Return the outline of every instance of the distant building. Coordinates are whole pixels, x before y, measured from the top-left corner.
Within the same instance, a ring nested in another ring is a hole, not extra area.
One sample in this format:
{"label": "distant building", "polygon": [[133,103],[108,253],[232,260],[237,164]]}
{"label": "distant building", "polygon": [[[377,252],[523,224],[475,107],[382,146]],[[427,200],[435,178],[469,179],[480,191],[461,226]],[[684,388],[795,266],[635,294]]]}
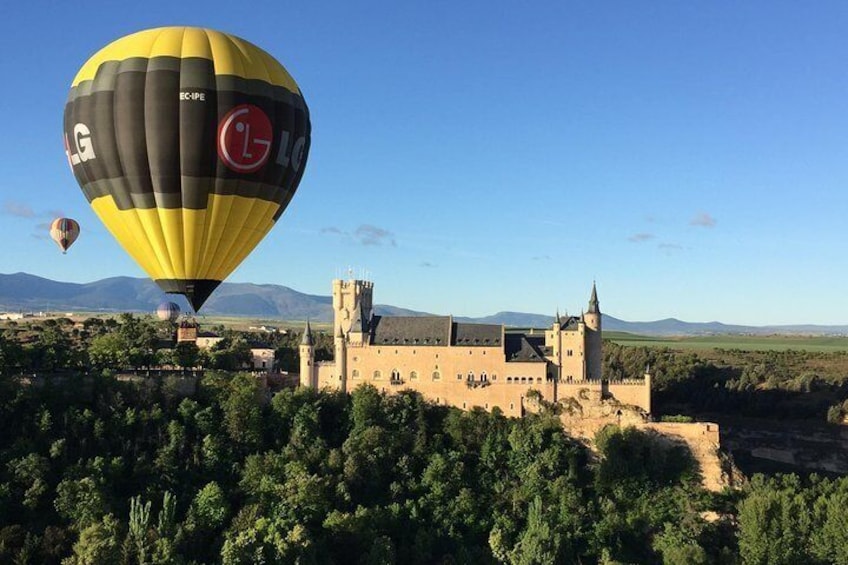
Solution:
{"label": "distant building", "polygon": [[0,312],[0,320],[18,320],[26,318],[33,317],[32,313],[10,312]]}
{"label": "distant building", "polygon": [[198,336],[198,326],[196,323],[188,321],[181,321],[177,328],[177,343],[184,342],[192,342],[196,343]]}
{"label": "distant building", "polygon": [[215,345],[223,340],[224,338],[213,332],[198,331],[196,339],[196,344],[199,349],[210,349]]}
{"label": "distant building", "polygon": [[359,280],[333,280],[334,336],[334,361],[316,362],[312,330],[307,323],[300,347],[300,385],[317,389],[328,388],[348,391],[368,382],[386,393],[412,388],[437,403],[468,409],[477,406],[487,409],[497,407],[509,416],[523,416],[529,392],[533,389],[544,401],[555,402],[566,397],[577,397],[582,393],[616,400],[650,412],[650,377],[612,381],[603,379],[601,311],[594,284],[587,311],[580,316],[560,317],[558,313],[550,328],[541,333],[508,333],[502,325],[455,322],[451,316],[395,317],[372,315],[373,282]]}
{"label": "distant building", "polygon": [[250,349],[252,357],[252,368],[256,370],[263,370],[268,371],[273,370],[275,358],[275,350],[271,348],[259,347],[255,347]]}

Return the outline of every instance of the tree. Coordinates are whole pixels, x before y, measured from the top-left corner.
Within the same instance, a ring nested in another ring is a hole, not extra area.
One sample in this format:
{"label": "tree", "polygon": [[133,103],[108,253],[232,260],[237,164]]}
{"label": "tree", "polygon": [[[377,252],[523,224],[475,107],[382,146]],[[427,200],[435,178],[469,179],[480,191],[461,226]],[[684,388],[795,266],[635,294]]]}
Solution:
{"label": "tree", "polygon": [[797,477],[792,476],[785,484],[778,484],[773,482],[757,485],[739,505],[739,529],[738,533],[740,554],[743,565],[790,565],[800,563],[808,563],[812,561],[806,550],[811,524],[810,513],[800,493],[801,489]]}
{"label": "tree", "polygon": [[73,545],[73,555],[67,559],[63,561],[63,565],[97,565],[119,563],[121,556],[119,540],[120,533],[118,520],[112,515],[108,513],[102,520],[87,527],[81,532],[79,540]]}
{"label": "tree", "polygon": [[199,355],[199,350],[196,344],[192,342],[187,342],[179,342],[174,349],[174,360],[179,367],[186,368],[191,368],[197,366]]}
{"label": "tree", "polygon": [[228,394],[223,402],[224,419],[229,437],[245,451],[252,451],[258,448],[262,440],[263,411],[260,402],[262,392],[257,381],[250,374],[238,373],[231,380],[228,387]]}
{"label": "tree", "polygon": [[56,497],[54,501],[54,506],[61,517],[71,521],[79,532],[97,522],[104,515],[106,508],[104,498],[96,482],[90,477],[84,477],[80,479],[63,479],[56,488]]}
{"label": "tree", "polygon": [[89,346],[88,351],[89,358],[92,365],[97,368],[122,368],[128,366],[130,362],[129,354],[126,342],[121,336],[116,333],[108,333],[96,337],[92,340]]}

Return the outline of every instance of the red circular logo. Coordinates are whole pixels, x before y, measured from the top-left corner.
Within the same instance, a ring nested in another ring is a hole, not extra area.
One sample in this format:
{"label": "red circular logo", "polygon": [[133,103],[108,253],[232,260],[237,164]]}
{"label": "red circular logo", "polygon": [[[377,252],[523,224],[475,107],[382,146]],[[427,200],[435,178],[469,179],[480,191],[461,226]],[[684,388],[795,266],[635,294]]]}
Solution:
{"label": "red circular logo", "polygon": [[261,168],[267,161],[270,155],[273,133],[271,123],[265,112],[255,105],[249,104],[243,104],[233,108],[221,120],[218,125],[217,146],[219,157],[227,167],[236,172],[243,173],[252,173]]}

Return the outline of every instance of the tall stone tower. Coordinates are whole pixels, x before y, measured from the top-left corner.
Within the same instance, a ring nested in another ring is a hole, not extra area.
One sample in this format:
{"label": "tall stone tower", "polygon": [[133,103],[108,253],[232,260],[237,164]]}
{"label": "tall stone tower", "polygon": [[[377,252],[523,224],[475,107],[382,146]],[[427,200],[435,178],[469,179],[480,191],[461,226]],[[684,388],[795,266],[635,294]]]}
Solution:
{"label": "tall stone tower", "polygon": [[585,345],[586,351],[586,377],[589,379],[602,379],[602,364],[603,360],[602,347],[602,316],[599,305],[595,283],[593,281],[593,285],[588,309],[583,315],[586,331]]}
{"label": "tall stone tower", "polygon": [[300,385],[305,387],[316,388],[314,365],[315,350],[310,327],[308,320],[299,346],[300,364]]}
{"label": "tall stone tower", "polygon": [[338,381],[339,388],[342,392],[346,392],[347,368],[347,357],[345,333],[340,327],[334,339],[334,355],[335,367],[339,374],[338,376],[339,382]]}
{"label": "tall stone tower", "polygon": [[337,336],[340,330],[346,335],[350,332],[354,318],[358,317],[363,320],[370,320],[372,305],[373,283],[368,281],[358,280],[347,280],[335,279],[333,283],[333,299],[334,321],[333,335]]}

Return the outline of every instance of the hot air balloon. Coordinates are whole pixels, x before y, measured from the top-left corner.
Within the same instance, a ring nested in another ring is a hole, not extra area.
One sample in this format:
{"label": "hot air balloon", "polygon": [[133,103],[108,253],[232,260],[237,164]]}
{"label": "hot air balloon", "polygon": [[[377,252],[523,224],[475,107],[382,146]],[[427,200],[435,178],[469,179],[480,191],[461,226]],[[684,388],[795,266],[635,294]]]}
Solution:
{"label": "hot air balloon", "polygon": [[163,301],[158,307],[156,312],[157,316],[160,320],[174,322],[177,320],[180,314],[180,308],[176,303],[168,301]]}
{"label": "hot air balloon", "polygon": [[79,235],[80,231],[79,225],[75,220],[67,218],[57,218],[51,223],[50,230],[50,237],[58,244],[64,255],[68,248],[75,242]]}
{"label": "hot air balloon", "polygon": [[89,59],[74,78],[64,113],[64,141],[69,164],[91,207],[121,245],[165,292],[183,294],[197,311],[217,286],[241,263],[281,217],[303,175],[309,149],[311,128],[308,109],[297,84],[281,64],[263,50],[238,37],[212,30],[188,27],[167,27],[141,31],[114,41]]}

